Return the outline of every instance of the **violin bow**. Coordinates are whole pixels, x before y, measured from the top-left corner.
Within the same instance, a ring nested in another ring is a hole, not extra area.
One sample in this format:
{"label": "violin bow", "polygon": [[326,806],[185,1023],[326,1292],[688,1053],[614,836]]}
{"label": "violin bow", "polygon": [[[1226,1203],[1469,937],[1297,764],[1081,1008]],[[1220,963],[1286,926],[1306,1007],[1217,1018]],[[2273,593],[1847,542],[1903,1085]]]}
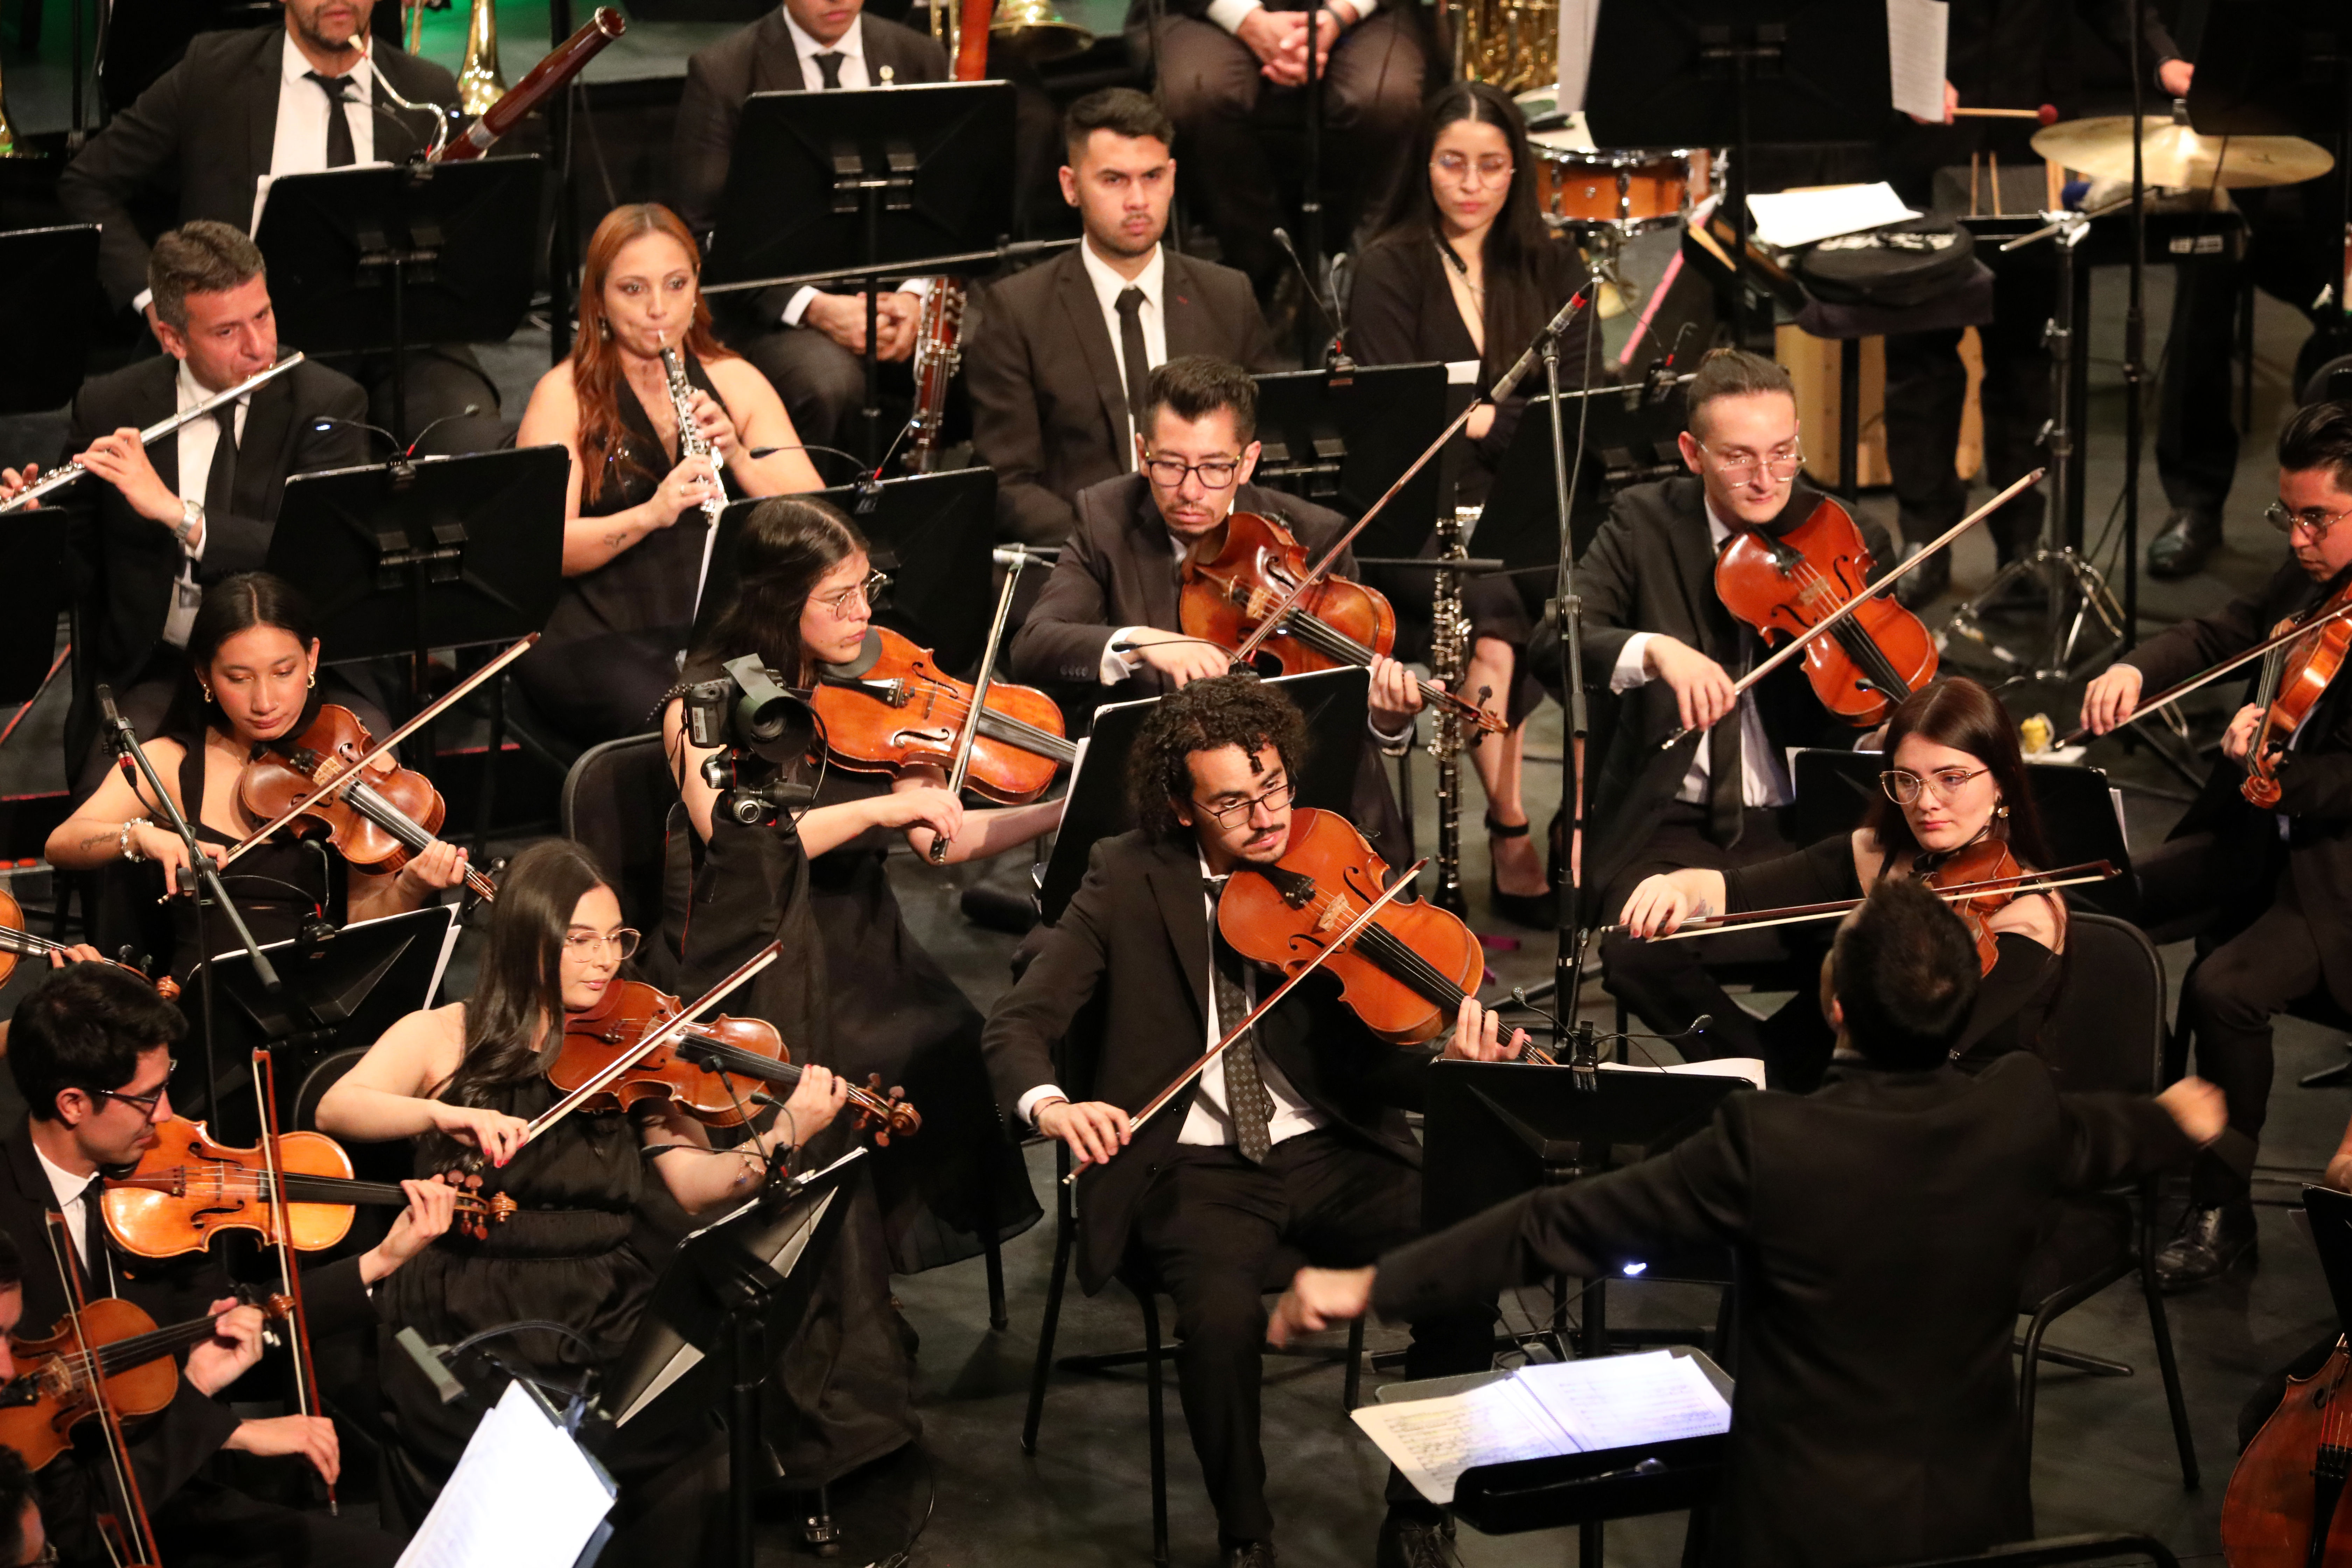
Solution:
{"label": "violin bow", "polygon": [[[1946,902],[1962,902],[1970,899],[2001,893],[2021,896],[2108,879],[2119,874],[2112,863],[2103,860],[2079,863],[2044,872],[2024,872],[2016,877],[1996,879],[1929,889]],[[1844,900],[1687,921],[1672,931],[1639,940],[1660,942],[1838,918],[1858,907],[1864,900]],[[1601,934],[1624,933],[1626,927],[1621,922],[1601,928]]]}
{"label": "violin bow", "polygon": [[[1733,701],[1767,675],[1857,613],[1863,604],[1890,589],[1895,583],[1953,542],[1956,539],[2042,478],[2047,470],[2038,468],[2018,479],[1936,539],[1868,584],[1835,610],[1782,646],[1733,685]],[[1677,727],[1657,748],[1660,752],[1669,750],[1686,736],[1712,726]]]}
{"label": "violin bow", "polygon": [[[960,798],[966,782],[992,677],[992,670],[1019,575],[1032,557],[1027,550],[1016,546],[994,551],[994,559],[1007,569],[982,658],[976,674],[946,788]],[[945,865],[950,845],[949,837],[935,832],[927,858],[934,865]]]}
{"label": "violin bow", "polygon": [[[282,1290],[288,1302],[293,1342],[290,1359],[298,1413],[306,1416],[317,1415],[320,1394],[289,1211],[275,1095],[274,1061],[268,1049],[257,1047],[252,1052],[252,1075],[261,1122],[260,1152],[272,1227],[275,1231]],[[326,1489],[330,1515],[340,1515],[335,1483],[328,1480]]]}
{"label": "violin bow", "polygon": [[[2339,620],[2352,616],[2352,601],[2303,624],[2299,624],[2168,689],[2139,706],[2116,728],[2136,723],[2223,676]],[[2072,746],[2092,736],[2088,726],[2077,728],[2057,743],[2061,746]]]}
{"label": "violin bow", "polygon": [[[160,1565],[160,1555],[121,1420],[107,1388],[107,1375],[101,1358],[86,1342],[86,1310],[89,1304],[76,1254],[60,1212],[53,1209],[46,1212],[47,1241],[63,1283],[75,1326],[76,1353],[89,1379],[106,1440],[108,1456],[125,1502],[128,1522],[115,1521],[129,1536],[121,1545],[122,1553],[140,1565]],[[101,1539],[105,1539],[105,1515],[100,1511]]]}
{"label": "violin bow", "polygon": [[[1429,862],[1426,857],[1418,860],[1360,912],[1332,940],[1255,1007],[1249,1014],[1129,1119],[1129,1134],[1167,1106],[1202,1073],[1296,986],[1321,967],[1328,959],[1347,947],[1381,910],[1407,888]],[[1082,1165],[1063,1178],[1063,1185],[1072,1185],[1089,1165]]]}
{"label": "violin bow", "polygon": [[310,807],[343,787],[380,757],[522,656],[540,639],[540,633],[530,633],[518,641],[383,739],[351,765],[299,799],[278,818],[250,835],[226,852],[215,866],[222,869],[287,826]]}

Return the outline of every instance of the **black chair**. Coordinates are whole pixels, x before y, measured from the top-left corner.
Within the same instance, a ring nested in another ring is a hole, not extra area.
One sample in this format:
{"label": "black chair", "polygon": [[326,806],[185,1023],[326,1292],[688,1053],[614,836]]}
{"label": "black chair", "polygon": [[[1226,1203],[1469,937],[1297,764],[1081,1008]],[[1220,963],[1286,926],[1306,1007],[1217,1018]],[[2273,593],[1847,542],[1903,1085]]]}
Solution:
{"label": "black chair", "polygon": [[2002,1544],[1975,1553],[1922,1561],[1900,1565],[1906,1568],[2042,1568],[2045,1565],[2116,1561],[2147,1561],[2161,1568],[2178,1568],[2178,1560],[2170,1549],[2151,1536],[2129,1533],[2095,1533]]}
{"label": "black chair", "polygon": [[606,872],[614,878],[625,923],[647,934],[661,931],[667,838],[673,827],[672,810],[680,800],[656,731],[602,742],[583,752],[565,775],[560,805],[562,832],[589,849]]}
{"label": "black chair", "polygon": [[[2157,1181],[2149,1177],[2132,1194],[2074,1200],[2062,1206],[2060,1221],[2030,1262],[2020,1310],[2032,1319],[2017,1347],[2024,1358],[2020,1379],[2020,1418],[2026,1452],[2031,1458],[2040,1363],[2049,1360],[2110,1375],[2128,1373],[2128,1365],[2044,1344],[2052,1322],[2123,1278],[2138,1275],[2187,1489],[2199,1485],[2199,1469],[2162,1295],[2155,1272]],[[2145,932],[2115,918],[2078,911],[2070,918],[2064,987],[2041,1034],[2039,1050],[2063,1090],[2151,1093],[2164,1079],[2166,981],[2161,959]]]}

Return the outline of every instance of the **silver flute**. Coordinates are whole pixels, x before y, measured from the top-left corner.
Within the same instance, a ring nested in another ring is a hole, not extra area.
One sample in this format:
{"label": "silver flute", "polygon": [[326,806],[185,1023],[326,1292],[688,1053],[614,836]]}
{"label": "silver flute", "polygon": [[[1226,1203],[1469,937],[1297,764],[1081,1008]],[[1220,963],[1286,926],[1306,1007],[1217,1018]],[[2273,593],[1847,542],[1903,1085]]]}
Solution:
{"label": "silver flute", "polygon": [[675,347],[665,344],[660,351],[668,393],[677,425],[679,458],[700,457],[709,460],[712,479],[720,491],[701,502],[701,509],[714,531],[725,508],[724,481],[707,439],[700,434],[691,404],[694,389],[686,374],[681,358]]}
{"label": "silver flute", "polygon": [[[142,446],[151,446],[163,437],[237,399],[303,362],[305,355],[299,352],[180,413],[141,431]],[[58,468],[0,504],[0,515],[20,510],[85,476],[88,471],[78,459]]]}

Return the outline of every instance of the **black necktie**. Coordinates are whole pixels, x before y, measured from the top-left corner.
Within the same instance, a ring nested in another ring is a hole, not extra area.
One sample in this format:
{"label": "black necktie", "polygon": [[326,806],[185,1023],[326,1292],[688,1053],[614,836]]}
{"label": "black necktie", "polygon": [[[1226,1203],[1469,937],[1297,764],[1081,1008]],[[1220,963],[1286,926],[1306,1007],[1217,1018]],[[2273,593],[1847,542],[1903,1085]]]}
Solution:
{"label": "black necktie", "polygon": [[[1225,1101],[1240,1153],[1253,1163],[1263,1163],[1271,1147],[1269,1128],[1274,1108],[1260,1070],[1253,1029],[1223,1052]],[[1241,980],[1241,957],[1220,938],[1215,938],[1212,973],[1221,1037],[1250,1015],[1247,995]]]}
{"label": "black necktie", "polygon": [[227,514],[232,507],[237,455],[235,422],[236,405],[232,402],[214,411],[213,417],[219,431],[205,485],[203,505],[210,527],[210,519]]}
{"label": "black necktie", "polygon": [[352,84],[347,77],[329,77],[316,71],[305,72],[307,79],[318,84],[331,102],[328,125],[326,166],[331,169],[351,166],[356,162],[354,144],[348,120],[344,112],[345,95]]}
{"label": "black necktie", "polygon": [[1117,297],[1116,307],[1119,320],[1120,345],[1131,431],[1147,438],[1150,433],[1143,428],[1142,421],[1147,405],[1150,363],[1139,313],[1146,298],[1139,288],[1129,286]]}
{"label": "black necktie", "polygon": [[82,1272],[89,1293],[92,1295],[110,1294],[109,1273],[104,1261],[106,1242],[101,1206],[104,1185],[103,1173],[91,1177],[80,1194],[83,1209],[80,1243]]}
{"label": "black necktie", "polygon": [[[1709,838],[1727,849],[1738,842],[1744,823],[1744,697],[1708,731],[1709,786],[1707,796]],[[1718,629],[1727,625],[1734,654],[1727,663],[1736,666],[1729,672],[1736,681],[1744,672],[1749,659],[1748,627],[1721,611]]]}
{"label": "black necktie", "polygon": [[840,74],[845,55],[837,51],[825,51],[813,57],[822,74],[821,90],[838,89],[841,86]]}

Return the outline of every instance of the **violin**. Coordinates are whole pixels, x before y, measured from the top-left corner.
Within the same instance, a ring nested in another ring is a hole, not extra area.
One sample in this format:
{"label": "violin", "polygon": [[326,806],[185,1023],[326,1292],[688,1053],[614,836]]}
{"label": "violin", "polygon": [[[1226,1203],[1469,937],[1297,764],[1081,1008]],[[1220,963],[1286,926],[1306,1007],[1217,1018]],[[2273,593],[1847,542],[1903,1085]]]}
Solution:
{"label": "violin", "polygon": [[[157,1127],[158,1138],[129,1175],[108,1178],[100,1206],[109,1232],[129,1253],[156,1258],[204,1251],[214,1236],[230,1228],[256,1231],[266,1247],[278,1244],[261,1148],[235,1148],[214,1141],[205,1123],[175,1116]],[[286,1189],[286,1227],[297,1250],[318,1251],[337,1245],[349,1234],[357,1204],[404,1207],[409,1200],[399,1184],[355,1181],[348,1153],[320,1132],[297,1131],[282,1134],[278,1143]],[[457,1199],[457,1226],[478,1240],[516,1212],[516,1201],[503,1193],[488,1198],[463,1191]]]}
{"label": "violin", "polygon": [[2327,689],[2352,647],[2352,623],[2334,613],[2352,604],[2352,579],[2310,613],[2281,621],[2273,635],[2284,635],[2302,624],[2326,622],[2265,656],[2254,700],[2263,710],[2245,759],[2247,776],[2240,786],[2243,798],[2259,808],[2275,808],[2282,795],[2275,771],[2286,746]]}
{"label": "violin", "polygon": [[[1384,595],[1368,586],[1328,574],[1312,580],[1305,549],[1282,523],[1270,517],[1238,510],[1229,515],[1222,530],[1197,542],[1182,565],[1178,628],[1186,636],[1234,649],[1263,632],[1256,646],[1286,675],[1341,667],[1367,668],[1374,657],[1391,654],[1396,634],[1394,611]],[[1480,733],[1500,733],[1507,726],[1501,718],[1432,681],[1416,681],[1424,699],[1475,724]],[[1263,633],[1265,618],[1305,581],[1308,584],[1274,631]]]}
{"label": "violin", "polygon": [[[72,1427],[100,1412],[100,1398],[125,1420],[159,1412],[173,1402],[182,1375],[176,1354],[214,1337],[219,1315],[210,1315],[159,1329],[148,1313],[126,1300],[100,1297],[68,1311],[47,1335],[36,1339],[11,1338],[11,1350],[21,1371],[0,1396],[0,1444],[16,1449],[30,1468],[40,1469],[72,1444]],[[254,1300],[273,1321],[285,1320],[291,1306],[281,1295]]]}
{"label": "violin", "polygon": [[[940,670],[932,654],[895,631],[871,626],[860,657],[850,664],[822,667],[811,700],[824,728],[825,746],[834,763],[854,771],[897,773],[916,766],[949,771],[954,764],[962,729],[971,710],[971,686]],[[1076,748],[1065,736],[1061,709],[1052,698],[1036,689],[991,681],[981,713],[965,784],[973,793],[1002,805],[1029,805],[1046,793],[1059,768],[1075,761]]]}
{"label": "violin", "polygon": [[1935,678],[1938,666],[1937,649],[1925,626],[1890,595],[1865,596],[1875,564],[1852,517],[1832,499],[1823,498],[1805,521],[1778,537],[1751,526],[1737,526],[1717,561],[1714,584],[1724,605],[1766,641],[1796,637],[1862,598],[1828,633],[1805,645],[1804,671],[1818,697],[1830,712],[1859,729],[1876,725],[1903,699]]}
{"label": "violin", "polygon": [[2285,1395],[2239,1458],[2226,1489],[2220,1531],[2227,1568],[2304,1568],[2307,1564],[2341,1568],[2352,1563],[2352,1510],[2337,1507],[2352,1462],[2352,1389],[2347,1382],[2352,1356],[2340,1338],[2325,1363],[2308,1378],[2288,1378]]}
{"label": "violin", "polygon": [[[395,874],[435,841],[446,814],[443,797],[424,775],[380,756],[346,783],[329,790],[295,816],[294,823],[314,825],[356,872],[373,875]],[[241,771],[236,790],[239,805],[256,820],[274,821],[322,788],[350,773],[376,743],[356,714],[339,705],[325,702],[301,731],[268,743]],[[496,886],[469,866],[465,877],[468,889],[486,900],[495,899]]]}
{"label": "violin", "polygon": [[[763,1019],[721,1016],[686,1027],[672,1042],[656,1047],[581,1103],[589,1108],[630,1108],[643,1101],[669,1100],[707,1126],[740,1126],[750,1116],[742,1092],[727,1079],[730,1074],[777,1084],[795,1084],[801,1076],[777,1030]],[[570,1095],[588,1086],[622,1057],[640,1047],[649,1034],[678,1017],[681,1001],[646,983],[615,979],[594,1008],[567,1014],[562,1050],[546,1073],[555,1087]],[[876,1073],[866,1089],[847,1087],[858,1130],[875,1123],[877,1144],[919,1131],[920,1117],[896,1085],[885,1092]]]}
{"label": "violin", "polygon": [[[2005,838],[1985,837],[1953,852],[1920,879],[1924,885],[1941,893],[1962,889],[1962,893],[1947,900],[1968,929],[1979,960],[1981,974],[1990,974],[1999,960],[1997,939],[1989,923],[1991,917],[2019,895],[2018,886],[2026,877]],[[1986,891],[1965,891],[1989,884]]]}
{"label": "violin", "polygon": [[1301,807],[1293,813],[1289,841],[1281,858],[1270,866],[1244,865],[1227,880],[1217,906],[1218,930],[1241,955],[1291,975],[1319,961],[1341,981],[1342,999],[1374,1035],[1400,1047],[1422,1046],[1453,1027],[1463,999],[1475,993],[1484,976],[1483,949],[1465,923],[1431,901],[1391,902],[1344,948],[1328,952],[1335,937],[1382,893],[1390,868],[1347,819],[1332,812]]}
{"label": "violin", "polygon": [[[46,958],[50,953],[67,952],[67,945],[30,932],[20,904],[9,892],[0,889],[0,984],[4,984],[15,971],[20,959],[28,956]],[[102,958],[97,962],[110,963],[151,982],[164,1000],[175,1000],[180,994],[180,985],[169,976],[152,979],[131,963]]]}

